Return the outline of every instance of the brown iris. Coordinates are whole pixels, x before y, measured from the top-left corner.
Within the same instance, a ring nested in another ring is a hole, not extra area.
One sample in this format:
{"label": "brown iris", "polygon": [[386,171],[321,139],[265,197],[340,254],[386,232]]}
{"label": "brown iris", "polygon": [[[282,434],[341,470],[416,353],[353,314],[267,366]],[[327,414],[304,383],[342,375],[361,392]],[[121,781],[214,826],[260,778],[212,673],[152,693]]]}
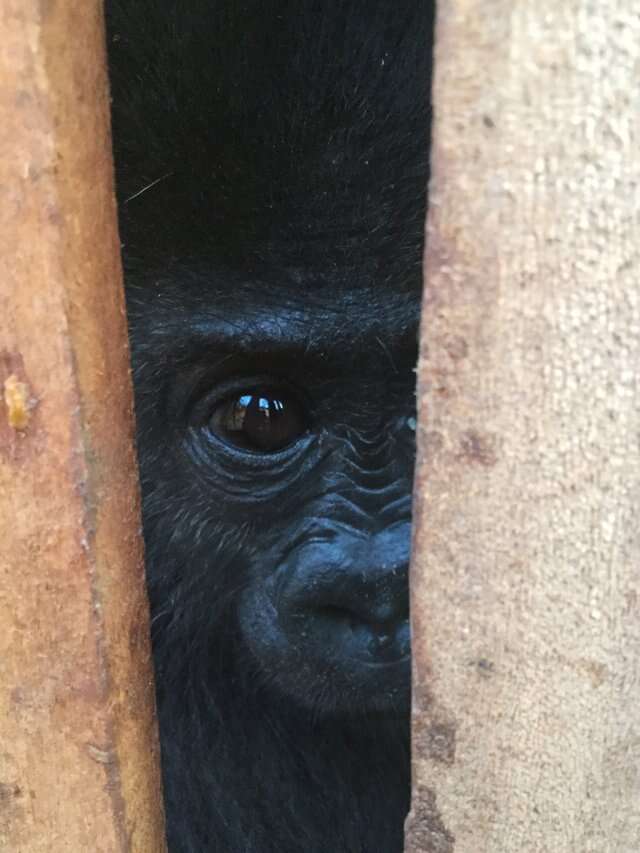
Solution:
{"label": "brown iris", "polygon": [[211,429],[222,438],[241,448],[266,453],[276,452],[291,444],[304,433],[306,428],[303,410],[298,400],[290,394],[274,389],[259,389],[228,398],[220,404],[214,412],[210,422]]}

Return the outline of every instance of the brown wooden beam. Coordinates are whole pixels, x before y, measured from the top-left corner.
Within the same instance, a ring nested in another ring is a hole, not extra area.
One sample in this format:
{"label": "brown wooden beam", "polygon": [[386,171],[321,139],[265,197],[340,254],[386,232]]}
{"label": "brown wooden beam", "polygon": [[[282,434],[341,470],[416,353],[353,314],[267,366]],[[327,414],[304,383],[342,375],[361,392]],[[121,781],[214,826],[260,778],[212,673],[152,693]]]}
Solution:
{"label": "brown wooden beam", "polygon": [[406,849],[414,853],[631,853],[640,850],[640,114],[638,103],[640,21],[634,0],[520,0],[440,0],[437,30],[433,164],[419,386],[419,459],[413,571],[414,683],[414,798]]}
{"label": "brown wooden beam", "polygon": [[0,8],[0,850],[16,853],[112,853],[116,851],[155,853],[164,849],[147,607],[144,583],[128,355],[113,188],[102,8],[98,0],[4,0]]}

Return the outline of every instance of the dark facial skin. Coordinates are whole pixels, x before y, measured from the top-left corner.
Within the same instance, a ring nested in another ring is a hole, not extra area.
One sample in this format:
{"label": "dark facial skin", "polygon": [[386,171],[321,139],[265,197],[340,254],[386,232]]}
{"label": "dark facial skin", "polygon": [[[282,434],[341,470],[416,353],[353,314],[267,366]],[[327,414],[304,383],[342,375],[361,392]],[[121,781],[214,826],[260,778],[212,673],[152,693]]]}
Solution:
{"label": "dark facial skin", "polygon": [[107,0],[108,30],[114,105],[114,141],[133,360],[146,545],[169,839],[171,853],[226,851],[233,853],[400,853],[409,793],[408,733],[409,683],[408,571],[415,418],[414,389],[427,161],[431,12],[429,4],[375,0],[276,2]]}

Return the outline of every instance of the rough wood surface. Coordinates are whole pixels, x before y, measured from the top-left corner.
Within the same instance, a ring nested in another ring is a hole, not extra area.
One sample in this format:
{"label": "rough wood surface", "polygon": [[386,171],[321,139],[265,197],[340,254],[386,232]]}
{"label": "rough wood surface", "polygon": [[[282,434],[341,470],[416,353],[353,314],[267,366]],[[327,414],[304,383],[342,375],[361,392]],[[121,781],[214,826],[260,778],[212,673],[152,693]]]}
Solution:
{"label": "rough wood surface", "polygon": [[144,592],[127,347],[114,205],[101,3],[96,0],[4,0],[0,6],[0,850],[15,853],[158,853],[164,849],[146,599]]}
{"label": "rough wood surface", "polygon": [[419,853],[636,853],[640,850],[640,138],[640,18],[635,0],[491,0],[440,0],[437,32],[433,166],[419,386],[420,421],[413,579],[415,674],[413,811],[408,822],[407,851]]}

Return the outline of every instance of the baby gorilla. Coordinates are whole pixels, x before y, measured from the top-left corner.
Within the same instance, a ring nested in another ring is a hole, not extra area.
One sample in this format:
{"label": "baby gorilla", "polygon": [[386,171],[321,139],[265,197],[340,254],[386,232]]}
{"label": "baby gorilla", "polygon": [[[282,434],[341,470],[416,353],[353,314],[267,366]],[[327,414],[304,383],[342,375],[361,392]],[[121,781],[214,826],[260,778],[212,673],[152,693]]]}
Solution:
{"label": "baby gorilla", "polygon": [[107,0],[116,166],[135,383],[146,546],[169,842],[171,853],[400,853],[409,796],[408,716],[410,675],[407,579],[414,438],[414,386],[428,146],[431,4],[420,0],[188,0]]}

